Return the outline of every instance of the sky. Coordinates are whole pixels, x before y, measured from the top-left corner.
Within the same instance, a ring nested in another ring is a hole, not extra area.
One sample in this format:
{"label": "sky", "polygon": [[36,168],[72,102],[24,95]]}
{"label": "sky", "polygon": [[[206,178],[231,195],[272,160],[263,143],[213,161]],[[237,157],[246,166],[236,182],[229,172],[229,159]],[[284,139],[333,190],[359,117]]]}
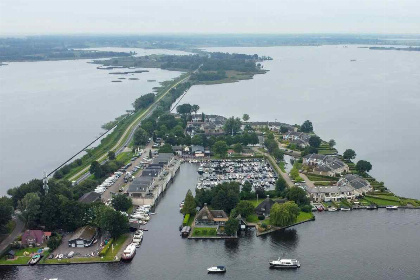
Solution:
{"label": "sky", "polygon": [[420,34],[420,0],[227,0],[70,0],[0,0],[0,35],[80,34],[140,34],[163,33],[218,33],[276,34],[291,33],[364,33],[387,34]]}

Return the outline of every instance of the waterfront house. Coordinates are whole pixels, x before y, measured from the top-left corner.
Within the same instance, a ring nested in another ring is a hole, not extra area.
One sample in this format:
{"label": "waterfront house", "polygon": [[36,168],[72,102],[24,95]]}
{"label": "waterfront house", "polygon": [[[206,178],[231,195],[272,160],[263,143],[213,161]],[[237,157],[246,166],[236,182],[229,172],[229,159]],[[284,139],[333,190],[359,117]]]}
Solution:
{"label": "waterfront house", "polygon": [[258,215],[263,215],[267,217],[271,214],[270,213],[272,206],[276,203],[283,203],[287,201],[284,199],[280,199],[274,200],[270,199],[268,195],[267,194],[267,198],[262,201],[255,209],[255,213]]}
{"label": "waterfront house", "polygon": [[83,226],[85,227],[78,228],[72,235],[69,239],[68,242],[69,247],[88,247],[92,245],[98,233],[96,228],[91,226]]}
{"label": "waterfront house", "polygon": [[283,140],[290,141],[288,142],[293,143],[302,148],[309,146],[309,140],[311,136],[312,135],[307,134],[307,133],[291,131],[292,132],[286,133],[288,134],[283,135]]}
{"label": "waterfront house", "polygon": [[349,166],[334,156],[321,155],[317,154],[310,154],[303,157],[303,164],[310,167],[313,167],[313,173],[315,174],[332,177],[338,175],[349,172]]}
{"label": "waterfront house", "polygon": [[174,154],[172,153],[159,153],[156,158],[155,157],[152,163],[155,164],[160,165],[162,168],[164,165],[168,165],[173,161],[174,157]]}
{"label": "waterfront house", "polygon": [[318,202],[339,201],[343,199],[352,200],[355,198],[355,189],[350,186],[320,186],[310,187],[304,184],[303,187],[306,191],[310,197],[311,201]]}
{"label": "waterfront house", "polygon": [[205,203],[203,207],[197,214],[195,218],[195,225],[198,226],[218,226],[223,225],[228,221],[228,217],[226,213],[222,210],[209,210],[206,203]]}
{"label": "waterfront house", "polygon": [[192,145],[191,148],[191,155],[195,156],[196,157],[204,157],[204,154],[205,150],[203,146],[197,145]]}
{"label": "waterfront house", "polygon": [[149,176],[143,176],[142,174],[142,176],[135,178],[128,188],[128,193],[130,197],[137,198],[145,197],[151,192],[151,188],[153,184],[155,181],[155,177]]}
{"label": "waterfront house", "polygon": [[373,189],[369,182],[361,177],[357,175],[352,174],[348,174],[338,181],[337,185],[342,187],[345,186],[350,186],[354,188],[354,192],[355,196],[360,196],[364,195],[368,192],[371,192]]}
{"label": "waterfront house", "polygon": [[28,247],[36,247],[40,246],[44,243],[45,239],[45,236],[43,231],[41,230],[26,230],[22,236],[22,238],[21,242],[23,246]]}

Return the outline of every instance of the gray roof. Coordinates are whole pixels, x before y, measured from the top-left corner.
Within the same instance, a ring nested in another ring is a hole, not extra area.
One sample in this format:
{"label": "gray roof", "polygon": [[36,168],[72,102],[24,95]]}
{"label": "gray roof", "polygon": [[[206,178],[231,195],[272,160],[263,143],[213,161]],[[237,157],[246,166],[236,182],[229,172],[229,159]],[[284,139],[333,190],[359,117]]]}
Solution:
{"label": "gray roof", "polygon": [[356,189],[360,189],[361,188],[370,186],[369,182],[357,175],[351,174],[346,174],[338,183],[338,185],[344,186],[349,185]]}
{"label": "gray roof", "polygon": [[84,203],[92,203],[96,201],[100,200],[101,196],[101,194],[92,191],[85,194],[81,197],[80,197],[78,201]]}
{"label": "gray roof", "polygon": [[350,186],[326,186],[310,187],[306,185],[304,187],[307,192],[310,193],[334,193],[351,192],[355,189],[354,188]]}
{"label": "gray roof", "polygon": [[191,152],[193,153],[197,152],[201,151],[199,152],[204,152],[204,150],[205,150],[203,146],[196,145],[192,145],[191,148]]}
{"label": "gray roof", "polygon": [[142,176],[135,178],[133,182],[131,183],[129,187],[128,192],[147,192],[150,186],[152,185],[153,181],[154,178],[150,176]]}
{"label": "gray roof", "polygon": [[78,228],[73,234],[69,240],[69,241],[77,239],[91,240],[96,234],[96,228],[91,226],[83,226],[85,227]]}
{"label": "gray roof", "polygon": [[168,163],[174,156],[172,153],[159,153],[155,159],[153,160],[153,164],[158,164],[163,165]]}

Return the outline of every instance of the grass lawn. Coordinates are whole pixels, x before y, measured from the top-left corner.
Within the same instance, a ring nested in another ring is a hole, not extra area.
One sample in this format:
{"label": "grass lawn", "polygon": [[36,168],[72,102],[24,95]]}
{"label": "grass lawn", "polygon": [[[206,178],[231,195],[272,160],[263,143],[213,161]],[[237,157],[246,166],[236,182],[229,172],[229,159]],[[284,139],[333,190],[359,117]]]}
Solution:
{"label": "grass lawn", "polygon": [[338,180],[338,178],[326,176],[314,174],[307,174],[308,179],[312,181],[332,181],[337,182]]}
{"label": "grass lawn", "polygon": [[261,220],[259,220],[257,215],[256,214],[253,214],[249,215],[246,219],[247,222],[252,223],[257,223]]}
{"label": "grass lawn", "polygon": [[399,201],[386,200],[384,199],[373,197],[367,197],[367,195],[364,199],[369,202],[377,205],[380,206],[394,205],[399,206],[401,205]]}
{"label": "grass lawn", "polygon": [[283,172],[286,173],[285,166],[286,163],[282,161],[278,163],[278,165]]}
{"label": "grass lawn", "polygon": [[203,227],[197,228],[198,227],[194,228],[192,235],[193,237],[206,236],[216,236],[217,234],[216,228]]}
{"label": "grass lawn", "polygon": [[25,256],[24,253],[26,252],[30,254],[33,253],[37,252],[40,248],[38,247],[34,248],[29,248],[14,250],[15,252],[15,256],[16,256],[15,260],[8,260],[4,257],[0,259],[0,264],[27,264],[31,257],[29,256]]}
{"label": "grass lawn", "polygon": [[305,221],[312,219],[314,217],[313,213],[309,212],[310,213],[304,212],[301,211],[297,218],[296,223],[302,222]]}

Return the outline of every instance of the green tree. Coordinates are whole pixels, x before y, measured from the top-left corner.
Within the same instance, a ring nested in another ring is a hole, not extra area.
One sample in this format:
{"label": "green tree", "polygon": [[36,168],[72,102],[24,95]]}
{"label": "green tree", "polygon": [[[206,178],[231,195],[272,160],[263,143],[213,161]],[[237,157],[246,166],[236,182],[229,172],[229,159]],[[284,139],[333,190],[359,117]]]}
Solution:
{"label": "green tree", "polygon": [[199,134],[197,134],[193,136],[191,140],[191,143],[194,145],[200,145],[202,146],[204,142],[203,141],[203,136]]}
{"label": "green tree", "polygon": [[110,151],[109,150],[108,155],[109,160],[115,160],[116,156],[115,157],[115,152],[114,151]]}
{"label": "green tree", "polygon": [[6,231],[6,226],[11,219],[12,219],[13,209],[13,203],[12,199],[5,196],[4,196],[0,198],[0,233],[5,233]]}
{"label": "green tree", "polygon": [[225,141],[217,141],[213,146],[212,148],[214,153],[219,156],[222,157],[226,156],[228,148],[228,147]]}
{"label": "green tree", "polygon": [[310,146],[315,148],[319,148],[320,144],[321,144],[321,140],[320,137],[316,136],[317,135],[313,135],[309,138],[309,142],[308,140]]}
{"label": "green tree", "polygon": [[285,190],[287,186],[287,184],[285,180],[284,180],[282,176],[279,176],[277,180],[276,181],[275,189],[276,193],[277,196],[281,196]]}
{"label": "green tree", "polygon": [[48,249],[49,247],[51,252],[52,251],[59,247],[61,243],[62,238],[60,236],[54,235],[52,236],[48,239],[47,243]]}
{"label": "green tree", "polygon": [[94,174],[95,178],[99,179],[105,175],[105,173],[102,167],[98,161],[93,161],[90,167],[90,173],[93,174]]}
{"label": "green tree", "polygon": [[178,106],[177,105],[176,111],[177,109],[177,113],[182,115],[189,114],[190,114],[192,110],[192,106],[189,104],[183,104]]}
{"label": "green tree", "polygon": [[226,223],[224,227],[224,233],[230,236],[234,236],[238,230],[239,228],[239,221],[236,219],[232,217],[230,217]]}
{"label": "green tree", "polygon": [[336,146],[336,141],[334,139],[330,139],[328,143],[330,148],[332,148],[330,149],[334,148],[335,144]]}
{"label": "green tree", "polygon": [[254,205],[249,201],[243,200],[244,201],[240,201],[235,208],[236,209],[236,213],[241,215],[244,219],[245,218],[254,213],[254,209],[255,209]]}
{"label": "green tree", "polygon": [[358,172],[364,174],[362,173],[369,172],[372,168],[372,166],[370,162],[363,160],[359,160],[356,165],[356,167],[355,167]]}
{"label": "green tree", "polygon": [[19,203],[18,209],[19,208],[20,209],[22,217],[23,217],[26,223],[26,225],[33,226],[39,217],[39,215],[41,212],[41,200],[38,194],[36,193],[27,193],[24,197]]}
{"label": "green tree", "polygon": [[184,205],[182,209],[182,212],[185,216],[186,214],[195,215],[197,206],[193,195],[192,194],[191,190],[188,190],[184,200]]}
{"label": "green tree", "polygon": [[152,152],[153,151],[149,150],[149,159],[152,159],[153,155],[152,157]]}
{"label": "green tree", "polygon": [[42,203],[42,208],[41,221],[42,225],[45,225],[46,229],[51,230],[53,230],[59,228],[61,221],[60,212],[61,202],[58,196],[51,192],[43,198]]}
{"label": "green tree", "polygon": [[287,133],[288,132],[288,128],[285,126],[281,126],[280,128],[280,132],[283,134]]}
{"label": "green tree", "polygon": [[121,213],[110,208],[106,208],[108,209],[103,210],[103,212],[100,216],[100,222],[99,220],[100,228],[109,232],[112,238],[117,238],[121,235],[129,231],[129,225],[128,218],[124,215]]}
{"label": "green tree", "polygon": [[304,205],[309,204],[309,199],[306,194],[306,193],[302,188],[298,187],[291,187],[289,190],[288,188],[287,197],[288,200],[296,202],[299,206],[303,206]]}
{"label": "green tree", "polygon": [[173,150],[171,145],[169,144],[165,144],[159,148],[158,152],[161,153],[173,153]]}
{"label": "green tree", "polygon": [[192,105],[191,111],[195,113],[197,113],[200,108],[199,105],[193,104],[195,105]]}
{"label": "green tree", "polygon": [[137,128],[133,136],[133,140],[135,145],[139,146],[142,145],[146,145],[148,142],[149,136],[147,132],[143,128],[139,127],[140,128]]}
{"label": "green tree", "polygon": [[243,149],[242,145],[239,143],[237,143],[233,145],[233,150],[237,153],[241,153]]}
{"label": "green tree", "polygon": [[346,160],[351,160],[355,158],[356,156],[356,152],[354,150],[350,149],[346,149],[344,153],[343,154],[343,158]]}
{"label": "green tree", "polygon": [[298,216],[300,211],[298,205],[292,201],[288,201],[287,203],[281,204],[275,203],[272,207],[270,211],[270,221],[273,225],[282,227],[290,225],[296,222],[297,216]]}
{"label": "green tree", "polygon": [[232,115],[232,117],[227,119],[224,125],[224,130],[226,134],[235,134],[239,132],[242,124],[241,120],[238,118],[234,118]]}
{"label": "green tree", "polygon": [[313,132],[313,126],[311,121],[307,120],[301,125],[301,131],[306,133],[310,133]]}
{"label": "green tree", "polygon": [[122,194],[118,194],[112,198],[112,205],[116,211],[123,211],[125,212],[131,208],[133,204],[132,203],[132,199],[126,195]]}
{"label": "green tree", "polygon": [[247,122],[250,118],[248,114],[243,114],[243,117],[242,118],[244,122]]}
{"label": "green tree", "polygon": [[212,195],[211,206],[215,209],[221,209],[228,213],[233,209],[234,209],[239,201],[239,184],[235,182],[229,183],[223,183],[218,185],[212,189]]}

